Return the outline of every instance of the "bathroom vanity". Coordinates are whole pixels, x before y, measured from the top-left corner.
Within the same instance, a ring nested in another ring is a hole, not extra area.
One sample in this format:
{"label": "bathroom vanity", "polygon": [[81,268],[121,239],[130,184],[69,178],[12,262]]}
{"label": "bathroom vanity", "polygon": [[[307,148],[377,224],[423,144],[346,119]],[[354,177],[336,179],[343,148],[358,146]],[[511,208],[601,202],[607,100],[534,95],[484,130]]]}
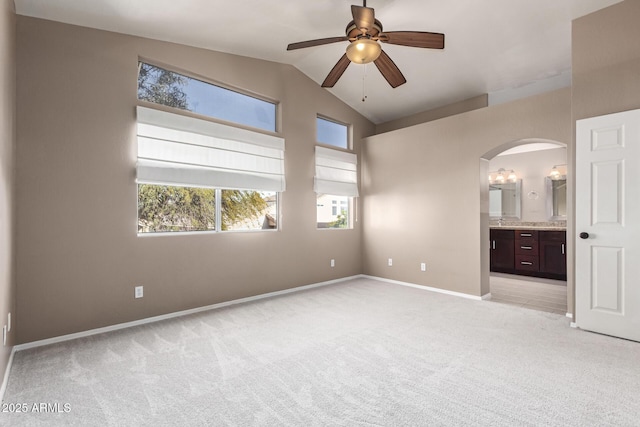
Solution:
{"label": "bathroom vanity", "polygon": [[557,228],[549,228],[491,227],[490,232],[490,270],[496,272],[539,277],[561,280],[566,280],[566,230]]}

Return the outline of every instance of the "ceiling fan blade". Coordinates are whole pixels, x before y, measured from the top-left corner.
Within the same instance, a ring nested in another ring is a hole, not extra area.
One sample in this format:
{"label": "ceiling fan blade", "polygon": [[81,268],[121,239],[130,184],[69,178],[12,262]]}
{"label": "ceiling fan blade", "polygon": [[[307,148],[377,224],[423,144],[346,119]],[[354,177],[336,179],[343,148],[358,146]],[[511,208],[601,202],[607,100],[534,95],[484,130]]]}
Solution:
{"label": "ceiling fan blade", "polygon": [[397,66],[385,52],[382,50],[380,56],[374,62],[374,63],[388,83],[394,88],[395,88],[407,82],[405,78]]}
{"label": "ceiling fan blade", "polygon": [[323,82],[321,87],[333,87],[342,75],[347,68],[351,62],[345,53],[340,59],[329,73]]}
{"label": "ceiling fan blade", "polygon": [[444,34],[439,33],[412,31],[394,31],[392,32],[385,32],[379,36],[379,41],[391,44],[422,48],[443,49],[444,47]]}
{"label": "ceiling fan blade", "polygon": [[347,41],[350,39],[344,35],[340,37],[333,37],[306,41],[294,43],[292,43],[287,46],[287,51],[292,50],[310,47],[328,44],[343,41]]}
{"label": "ceiling fan blade", "polygon": [[375,18],[374,13],[374,9],[362,6],[352,5],[351,9],[355,25],[360,30],[364,33],[366,33],[374,28]]}

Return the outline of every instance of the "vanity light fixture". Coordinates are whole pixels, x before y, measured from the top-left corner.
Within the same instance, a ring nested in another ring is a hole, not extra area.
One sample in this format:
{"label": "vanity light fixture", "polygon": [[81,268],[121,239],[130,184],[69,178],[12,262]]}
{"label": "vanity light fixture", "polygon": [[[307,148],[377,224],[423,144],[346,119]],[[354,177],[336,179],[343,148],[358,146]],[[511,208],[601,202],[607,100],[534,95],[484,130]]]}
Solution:
{"label": "vanity light fixture", "polygon": [[566,166],[566,164],[560,164],[558,165],[554,165],[550,173],[549,172],[549,177],[553,180],[557,180],[561,178],[561,174],[559,170],[558,171],[558,167],[562,166]]}
{"label": "vanity light fixture", "polygon": [[517,182],[517,177],[514,170],[508,170],[501,168],[496,171],[489,173],[489,183],[497,183],[499,184],[507,182]]}

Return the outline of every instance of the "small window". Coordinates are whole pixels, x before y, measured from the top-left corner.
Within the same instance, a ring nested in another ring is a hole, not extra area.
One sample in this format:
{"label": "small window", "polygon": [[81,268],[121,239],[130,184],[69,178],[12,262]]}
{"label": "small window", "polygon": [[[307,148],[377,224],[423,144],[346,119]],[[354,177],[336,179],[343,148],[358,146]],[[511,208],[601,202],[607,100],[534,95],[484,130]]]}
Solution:
{"label": "small window", "polygon": [[[277,193],[266,191],[236,190],[226,190],[207,188],[156,185],[151,184],[138,184],[138,233],[147,233],[206,231],[229,231],[277,229]],[[216,212],[220,212],[220,221],[217,220]]]}
{"label": "small window", "polygon": [[340,123],[325,119],[321,117],[317,117],[317,142],[335,147],[347,149],[349,148],[348,139],[348,126]]}
{"label": "small window", "polygon": [[138,99],[180,109],[223,120],[274,132],[276,131],[276,104],[215,85],[146,63],[140,61],[138,77]]}
{"label": "small window", "polygon": [[351,228],[350,211],[350,202],[351,198],[347,196],[339,196],[323,194],[317,194],[317,227],[322,229],[331,228],[344,229]]}
{"label": "small window", "polygon": [[221,190],[221,231],[260,230],[277,229],[277,192],[271,192],[247,191],[235,190]]}
{"label": "small window", "polygon": [[314,181],[314,190],[317,196],[317,228],[322,229],[330,228],[345,229],[352,228],[353,224],[351,216],[352,201],[354,197],[358,197],[357,155],[353,153],[317,146],[315,158],[316,170]]}

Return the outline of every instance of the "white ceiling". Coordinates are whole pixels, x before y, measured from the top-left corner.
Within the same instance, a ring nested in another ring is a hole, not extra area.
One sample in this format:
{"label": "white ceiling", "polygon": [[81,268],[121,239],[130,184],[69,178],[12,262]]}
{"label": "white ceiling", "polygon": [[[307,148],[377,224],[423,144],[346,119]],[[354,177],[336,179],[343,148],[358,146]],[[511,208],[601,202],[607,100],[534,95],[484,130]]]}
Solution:
{"label": "white ceiling", "polygon": [[[387,31],[411,30],[445,33],[445,49],[441,51],[383,44],[383,48],[406,76],[407,83],[395,89],[390,87],[372,63],[366,66],[351,64],[331,92],[375,123],[384,122],[487,93],[492,104],[570,84],[571,61],[571,20],[621,1],[615,0],[369,0],[367,6],[375,9],[376,17]],[[14,0],[18,14],[169,41],[278,62],[291,64],[320,84],[346,49],[346,42],[286,52],[286,46],[293,42],[344,35],[346,25],[351,19],[350,4],[363,5],[357,0],[280,0],[276,1],[254,0],[231,1],[225,0]],[[367,100],[363,102],[363,78]]]}

